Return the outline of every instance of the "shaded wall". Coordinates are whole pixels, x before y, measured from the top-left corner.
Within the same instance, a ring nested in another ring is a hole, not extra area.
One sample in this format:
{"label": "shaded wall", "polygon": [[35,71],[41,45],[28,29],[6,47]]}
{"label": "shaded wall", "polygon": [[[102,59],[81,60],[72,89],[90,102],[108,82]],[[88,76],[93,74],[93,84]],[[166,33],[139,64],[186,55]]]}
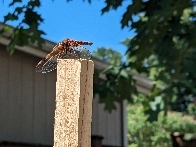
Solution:
{"label": "shaded wall", "polygon": [[[53,145],[53,131],[54,115],[55,105],[56,71],[47,74],[35,73],[35,67],[40,59],[31,55],[21,52],[15,51],[14,55],[10,56],[5,50],[5,46],[0,46],[0,141],[5,140],[7,141],[35,143],[48,144]],[[95,98],[93,102],[93,112],[92,135],[100,135],[104,137],[103,144],[121,146],[121,129],[120,106],[116,105],[118,109],[111,114],[103,110],[103,105],[98,103],[98,98]]]}

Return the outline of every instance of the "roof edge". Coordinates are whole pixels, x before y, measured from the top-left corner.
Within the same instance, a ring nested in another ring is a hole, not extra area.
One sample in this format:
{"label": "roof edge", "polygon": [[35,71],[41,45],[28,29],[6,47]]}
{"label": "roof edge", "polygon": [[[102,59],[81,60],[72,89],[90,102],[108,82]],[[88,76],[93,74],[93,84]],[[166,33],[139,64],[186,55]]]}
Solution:
{"label": "roof edge", "polygon": [[[36,45],[35,44],[24,46],[15,46],[15,49],[32,55],[40,58],[44,58],[53,48],[56,44],[57,43],[44,39],[45,40],[45,44],[43,45],[43,49],[38,49]],[[153,81],[143,76],[136,74],[132,72],[130,74],[132,75],[134,80],[136,80],[136,87],[140,88],[137,90],[145,94],[149,93],[153,85]],[[107,68],[110,64],[107,63],[99,59],[92,57],[93,62],[94,60],[95,67],[96,69],[101,70]],[[8,37],[10,33],[9,32],[7,33],[1,37],[0,38],[0,44],[5,45],[5,46],[9,44],[10,40]],[[0,29],[1,29],[6,26],[10,26],[13,30],[15,28],[6,24],[4,24],[0,22]]]}

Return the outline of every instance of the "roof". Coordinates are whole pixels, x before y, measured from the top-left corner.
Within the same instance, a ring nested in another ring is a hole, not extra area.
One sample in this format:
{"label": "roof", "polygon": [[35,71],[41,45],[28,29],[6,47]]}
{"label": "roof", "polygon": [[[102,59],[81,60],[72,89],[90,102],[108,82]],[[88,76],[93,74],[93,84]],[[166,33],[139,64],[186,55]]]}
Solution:
{"label": "roof", "polygon": [[[42,49],[40,49],[35,45],[21,46],[15,46],[15,49],[37,57],[44,58],[53,48],[56,44],[56,43],[45,39],[45,44],[44,44]],[[136,86],[139,92],[146,94],[148,94],[150,91],[153,85],[153,81],[152,81],[145,77],[134,73],[130,73],[133,75],[133,79],[136,80]],[[94,60],[95,69],[99,69],[99,70],[107,68],[109,65],[109,64],[99,59],[92,57],[93,62]],[[0,38],[0,44],[5,45],[5,46],[9,44],[10,40],[9,38],[8,40],[9,33],[6,34],[5,34],[1,37]],[[1,23],[0,24],[0,30],[6,25],[2,23]],[[12,28],[14,27],[9,26]]]}

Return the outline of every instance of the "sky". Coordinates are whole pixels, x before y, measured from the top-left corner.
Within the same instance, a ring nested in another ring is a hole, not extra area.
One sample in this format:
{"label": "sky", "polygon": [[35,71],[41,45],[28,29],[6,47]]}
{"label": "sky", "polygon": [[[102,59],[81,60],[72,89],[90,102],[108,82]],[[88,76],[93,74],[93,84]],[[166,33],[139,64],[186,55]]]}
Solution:
{"label": "sky", "polygon": [[[88,3],[88,0],[75,0],[68,2],[68,4],[66,0],[41,0],[41,7],[35,10],[37,10],[44,20],[44,21],[39,28],[47,34],[42,37],[44,38],[57,43],[61,41],[66,38],[70,38],[76,40],[88,41],[93,42],[93,46],[87,47],[91,52],[95,50],[99,47],[111,48],[123,54],[126,52],[127,47],[121,44],[126,38],[130,38],[134,36],[134,32],[127,27],[122,30],[120,22],[124,12],[126,11],[126,8],[130,1],[124,1],[122,6],[116,10],[112,10],[105,14],[101,15],[101,9],[106,5],[103,0],[94,0],[90,3]],[[0,21],[3,21],[3,16],[9,12],[12,12],[16,6],[12,6],[8,9],[8,4],[13,0],[0,1]],[[16,23],[8,23],[9,25],[16,26]]]}

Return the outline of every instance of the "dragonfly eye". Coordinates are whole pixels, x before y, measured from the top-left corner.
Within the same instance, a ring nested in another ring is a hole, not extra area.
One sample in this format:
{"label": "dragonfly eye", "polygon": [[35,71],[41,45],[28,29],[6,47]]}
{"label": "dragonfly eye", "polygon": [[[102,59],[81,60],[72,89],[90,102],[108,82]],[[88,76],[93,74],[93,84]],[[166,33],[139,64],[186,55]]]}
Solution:
{"label": "dragonfly eye", "polygon": [[63,46],[60,42],[57,47],[59,50],[63,50]]}

